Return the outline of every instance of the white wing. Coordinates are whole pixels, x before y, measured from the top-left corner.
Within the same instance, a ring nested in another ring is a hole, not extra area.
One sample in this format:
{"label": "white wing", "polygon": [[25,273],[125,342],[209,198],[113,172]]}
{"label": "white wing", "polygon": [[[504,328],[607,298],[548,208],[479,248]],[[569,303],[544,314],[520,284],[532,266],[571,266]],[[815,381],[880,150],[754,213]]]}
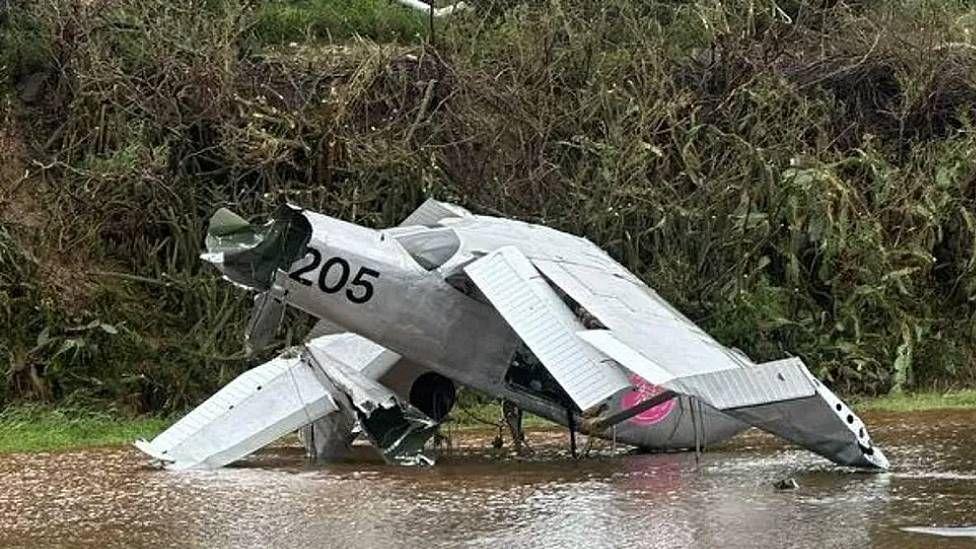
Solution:
{"label": "white wing", "polygon": [[333,395],[317,380],[315,371],[299,358],[282,356],[252,369],[237,377],[206,401],[150,442],[142,440],[136,442],[136,447],[173,469],[206,468],[220,467],[244,457],[307,424],[339,410]]}
{"label": "white wing", "polygon": [[[746,357],[716,341],[588,240],[544,227],[508,220],[478,216],[441,220],[441,224],[453,228],[462,242],[462,258],[517,248],[530,264],[521,271],[533,268],[602,324],[602,330],[578,330],[576,338],[629,370],[676,393],[693,396],[744,421],[802,445],[838,463],[884,468],[889,465],[882,452],[873,446],[861,420],[795,358],[755,365]],[[478,279],[474,281],[521,336],[524,332],[510,320],[512,305],[501,305],[500,290],[487,289]],[[515,301],[515,288],[521,278],[503,285],[509,299]],[[558,378],[555,367],[539,357]],[[481,258],[471,265],[475,267],[486,260]],[[464,270],[475,280],[470,266]],[[514,257],[516,253],[505,251],[505,256]],[[526,341],[537,356],[539,351]]]}
{"label": "white wing", "polygon": [[577,405],[583,411],[594,407],[620,390],[630,386],[626,376],[613,364],[601,363],[602,357],[575,335],[582,327],[568,308],[522,254],[515,247],[504,247],[472,263],[465,268],[466,273]]}
{"label": "white wing", "polygon": [[394,410],[383,425],[363,425],[375,442],[383,440],[387,430],[395,429],[400,438],[379,448],[390,461],[412,464],[417,458],[417,452],[436,424],[399,399],[392,391],[375,381],[399,361],[400,356],[365,338],[351,333],[338,333],[320,337],[308,342],[300,352],[293,349],[240,375],[149,443],[143,440],[136,442],[137,448],[173,469],[214,468],[236,461],[296,430],[333,414],[356,414],[361,421],[368,421],[372,411],[380,408]]}
{"label": "white wing", "polygon": [[739,356],[717,342],[599,248],[585,239],[545,227],[509,220],[479,216],[444,220],[442,224],[452,227],[462,240],[463,252],[471,255],[486,254],[505,246],[514,246],[553,284],[571,297],[613,333],[614,338],[677,377],[741,367],[747,363]]}

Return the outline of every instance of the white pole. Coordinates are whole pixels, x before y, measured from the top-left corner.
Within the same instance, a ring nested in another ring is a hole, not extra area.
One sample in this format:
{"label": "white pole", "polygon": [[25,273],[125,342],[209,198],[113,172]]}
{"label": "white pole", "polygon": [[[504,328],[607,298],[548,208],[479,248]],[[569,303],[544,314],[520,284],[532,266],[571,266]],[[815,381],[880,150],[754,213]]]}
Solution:
{"label": "white pole", "polygon": [[435,17],[440,17],[450,15],[456,11],[468,9],[468,6],[462,2],[458,2],[450,6],[446,6],[441,8],[434,8],[429,4],[420,0],[395,0],[403,5],[411,8],[429,13],[432,11]]}

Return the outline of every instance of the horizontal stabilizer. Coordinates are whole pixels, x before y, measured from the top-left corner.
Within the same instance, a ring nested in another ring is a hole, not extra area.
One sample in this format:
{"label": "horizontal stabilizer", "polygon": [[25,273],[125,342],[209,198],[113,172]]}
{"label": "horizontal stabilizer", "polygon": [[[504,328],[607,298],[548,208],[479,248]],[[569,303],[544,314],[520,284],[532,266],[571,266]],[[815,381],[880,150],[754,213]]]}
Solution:
{"label": "horizontal stabilizer", "polygon": [[280,357],[242,374],[149,443],[143,440],[136,442],[137,448],[173,469],[216,468],[237,460],[289,433],[336,410],[336,403],[315,376],[311,366],[297,358]]}

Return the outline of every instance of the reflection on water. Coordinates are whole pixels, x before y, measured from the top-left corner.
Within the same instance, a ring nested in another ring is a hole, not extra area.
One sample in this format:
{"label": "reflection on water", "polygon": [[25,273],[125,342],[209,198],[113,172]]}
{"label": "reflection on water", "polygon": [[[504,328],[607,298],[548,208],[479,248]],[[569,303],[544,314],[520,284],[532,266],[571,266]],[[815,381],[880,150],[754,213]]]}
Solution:
{"label": "reflection on water", "polygon": [[[210,472],[166,472],[149,469],[137,451],[124,448],[0,456],[0,546],[361,547],[568,547],[857,547],[972,546],[972,539],[937,538],[901,530],[913,526],[968,526],[976,522],[975,412],[932,412],[909,415],[875,415],[869,418],[873,436],[892,459],[893,472],[873,475],[842,469],[804,451],[785,447],[766,435],[751,434],[705,454],[698,465],[693,454],[607,456],[607,445],[600,446],[588,460],[574,461],[566,457],[566,436],[558,431],[529,433],[539,453],[531,462],[497,457],[488,452],[490,434],[455,436],[454,452],[431,469],[401,469],[370,462],[320,466],[306,463],[298,446],[273,447],[241,466]],[[801,485],[797,490],[776,491],[772,483],[790,475]]]}
{"label": "reflection on water", "polygon": [[936,536],[951,537],[963,537],[976,538],[976,527],[910,527],[902,529],[909,532],[929,534]]}

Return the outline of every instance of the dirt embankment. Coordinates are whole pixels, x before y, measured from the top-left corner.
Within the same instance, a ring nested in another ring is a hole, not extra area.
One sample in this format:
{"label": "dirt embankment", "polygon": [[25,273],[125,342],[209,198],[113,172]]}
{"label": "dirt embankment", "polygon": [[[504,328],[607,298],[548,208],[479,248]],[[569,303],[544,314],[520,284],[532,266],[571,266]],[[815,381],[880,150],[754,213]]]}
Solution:
{"label": "dirt embankment", "polygon": [[250,303],[197,262],[206,217],[220,205],[258,216],[285,200],[371,226],[393,225],[430,194],[477,210],[540,222],[590,237],[721,340],[762,361],[796,353],[841,391],[876,393],[899,387],[962,383],[972,380],[976,291],[976,143],[971,126],[976,95],[972,9],[955,4],[895,6],[858,2],[717,4],[713,2],[507,2],[438,23],[432,40],[410,12],[364,3],[309,2],[223,3],[55,1],[59,9],[27,0],[18,3],[0,32],[4,80],[4,142],[21,160],[4,163],[3,221],[20,248],[5,259],[33,257],[31,265],[1,273],[4,298],[0,364],[32,364],[49,391],[8,383],[6,397],[71,398],[83,403],[121,402],[138,410],[180,409],[263,357],[245,356],[239,339]]}

